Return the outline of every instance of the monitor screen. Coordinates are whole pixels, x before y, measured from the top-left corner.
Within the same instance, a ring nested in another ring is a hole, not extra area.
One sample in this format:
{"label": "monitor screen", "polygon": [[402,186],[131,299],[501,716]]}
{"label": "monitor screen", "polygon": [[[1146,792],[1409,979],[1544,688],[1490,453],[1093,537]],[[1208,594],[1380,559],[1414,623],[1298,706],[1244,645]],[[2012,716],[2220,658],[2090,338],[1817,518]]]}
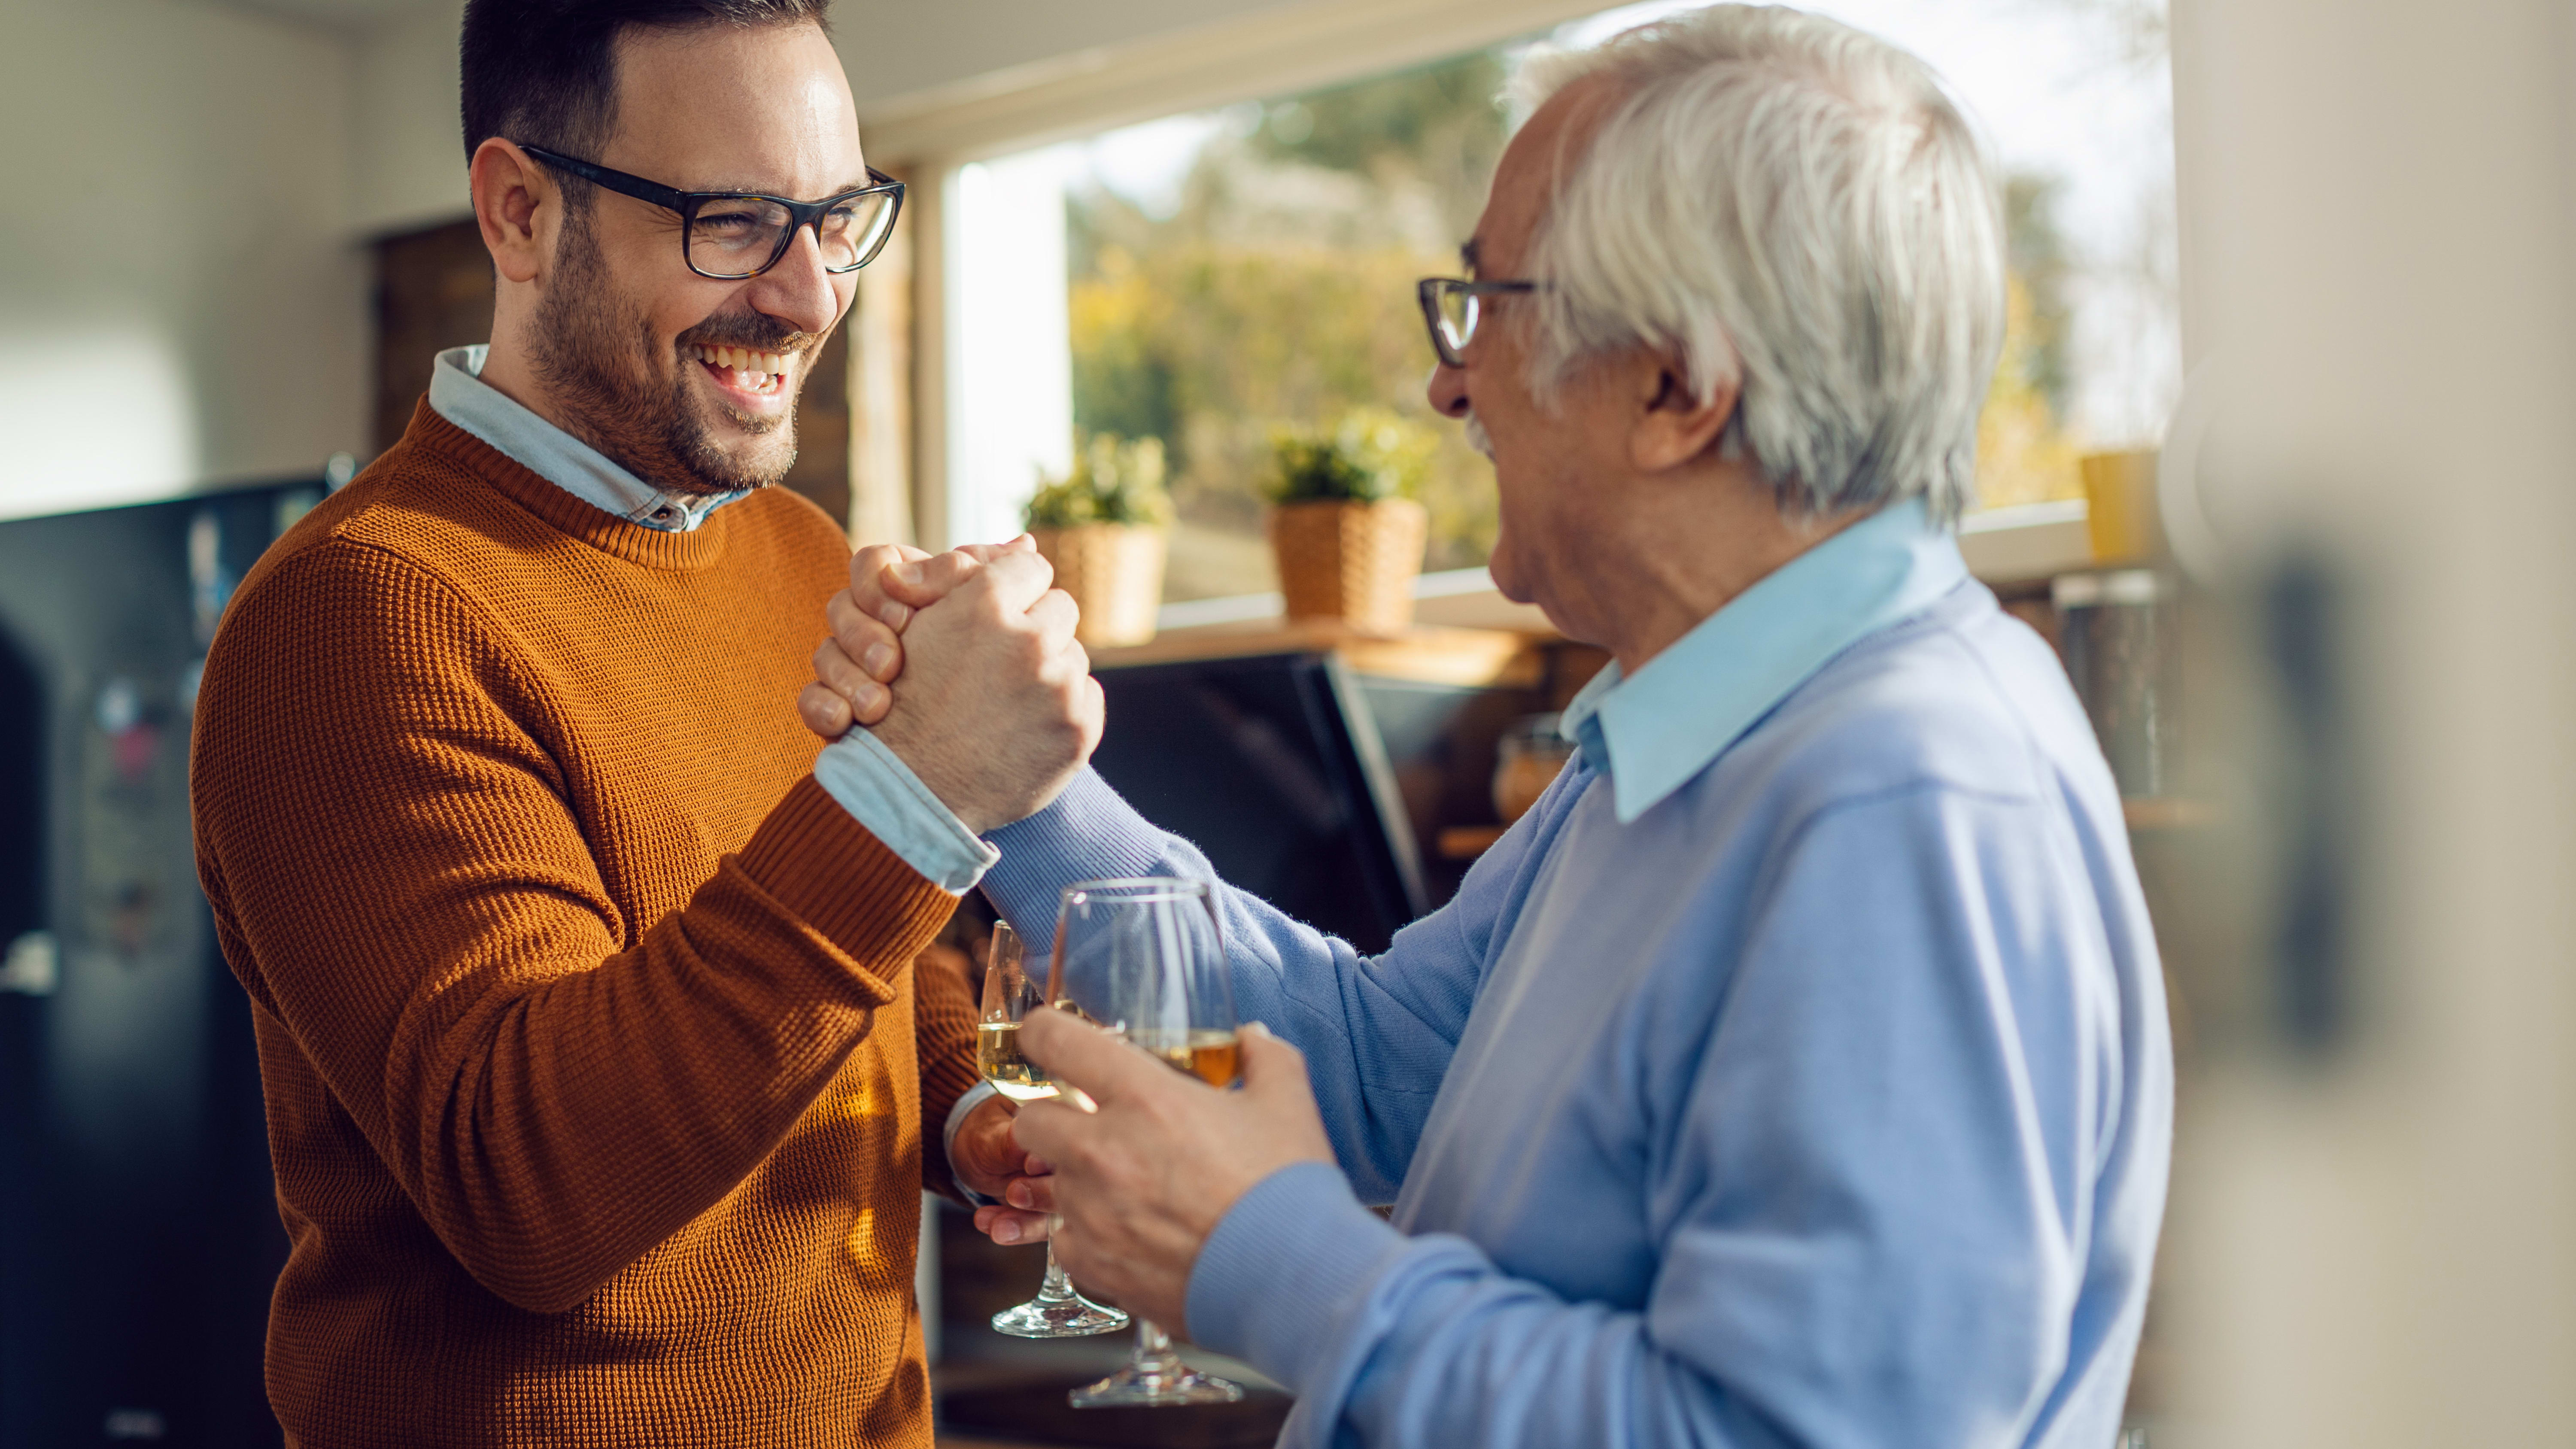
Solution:
{"label": "monitor screen", "polygon": [[1226,882],[1257,894],[1293,917],[1347,940],[1365,954],[1384,950],[1395,931],[1427,909],[1414,841],[1364,697],[1347,670],[1332,655],[1308,652],[1137,665],[1101,670],[1108,724],[1094,763],[1104,777],[1150,821],[1196,844]]}

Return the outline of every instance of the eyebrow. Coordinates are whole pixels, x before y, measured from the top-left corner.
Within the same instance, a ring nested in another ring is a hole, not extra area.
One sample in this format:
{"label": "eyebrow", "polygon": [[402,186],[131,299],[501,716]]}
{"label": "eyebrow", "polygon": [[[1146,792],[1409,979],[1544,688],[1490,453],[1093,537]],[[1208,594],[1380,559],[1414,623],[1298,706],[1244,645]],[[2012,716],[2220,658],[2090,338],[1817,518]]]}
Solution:
{"label": "eyebrow", "polygon": [[1471,279],[1479,269],[1480,243],[1477,239],[1471,238],[1462,244],[1459,250],[1460,257]]}

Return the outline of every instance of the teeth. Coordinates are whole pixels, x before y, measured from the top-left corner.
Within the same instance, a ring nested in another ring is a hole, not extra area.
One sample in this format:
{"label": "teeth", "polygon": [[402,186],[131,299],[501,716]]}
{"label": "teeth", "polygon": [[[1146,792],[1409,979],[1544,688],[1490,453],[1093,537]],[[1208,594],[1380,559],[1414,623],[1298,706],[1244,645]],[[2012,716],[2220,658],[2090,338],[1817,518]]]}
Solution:
{"label": "teeth", "polygon": [[687,351],[690,357],[705,364],[734,371],[738,377],[737,385],[756,391],[774,391],[774,379],[782,377],[788,371],[792,354],[762,352],[729,346],[713,347],[701,344],[691,344]]}

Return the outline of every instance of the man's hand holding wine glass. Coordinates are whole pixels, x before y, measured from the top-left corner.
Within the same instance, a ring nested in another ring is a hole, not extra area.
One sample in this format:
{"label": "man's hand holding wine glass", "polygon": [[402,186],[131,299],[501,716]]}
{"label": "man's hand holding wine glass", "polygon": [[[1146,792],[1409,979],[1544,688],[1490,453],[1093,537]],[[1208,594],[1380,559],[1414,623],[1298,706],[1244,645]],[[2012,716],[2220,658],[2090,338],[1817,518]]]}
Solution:
{"label": "man's hand holding wine glass", "polygon": [[1142,1316],[1183,1331],[1188,1280],[1200,1246],[1238,1197],[1272,1173],[1295,1162],[1334,1160],[1299,1051],[1252,1023],[1241,1029],[1242,1088],[1231,1092],[1208,1087],[1066,1013],[1043,1009],[1030,1013],[1022,1029],[1022,1049],[1062,1083],[1078,1087],[1097,1107],[1089,1113],[1059,1100],[1024,1104],[1015,1125],[1019,1144],[1054,1169],[1053,1179],[1029,1179],[1033,1207],[1051,1207],[1062,1218],[1054,1240],[1058,1258],[1077,1279]]}

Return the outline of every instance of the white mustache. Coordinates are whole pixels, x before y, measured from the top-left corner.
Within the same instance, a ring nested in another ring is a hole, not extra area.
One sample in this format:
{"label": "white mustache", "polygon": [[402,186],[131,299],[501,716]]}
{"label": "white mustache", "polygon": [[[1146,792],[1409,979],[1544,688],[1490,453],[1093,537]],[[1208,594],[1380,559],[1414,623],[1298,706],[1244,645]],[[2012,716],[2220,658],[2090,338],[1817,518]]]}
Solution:
{"label": "white mustache", "polygon": [[1470,413],[1465,422],[1465,437],[1471,447],[1490,461],[1494,459],[1492,440],[1478,417]]}

